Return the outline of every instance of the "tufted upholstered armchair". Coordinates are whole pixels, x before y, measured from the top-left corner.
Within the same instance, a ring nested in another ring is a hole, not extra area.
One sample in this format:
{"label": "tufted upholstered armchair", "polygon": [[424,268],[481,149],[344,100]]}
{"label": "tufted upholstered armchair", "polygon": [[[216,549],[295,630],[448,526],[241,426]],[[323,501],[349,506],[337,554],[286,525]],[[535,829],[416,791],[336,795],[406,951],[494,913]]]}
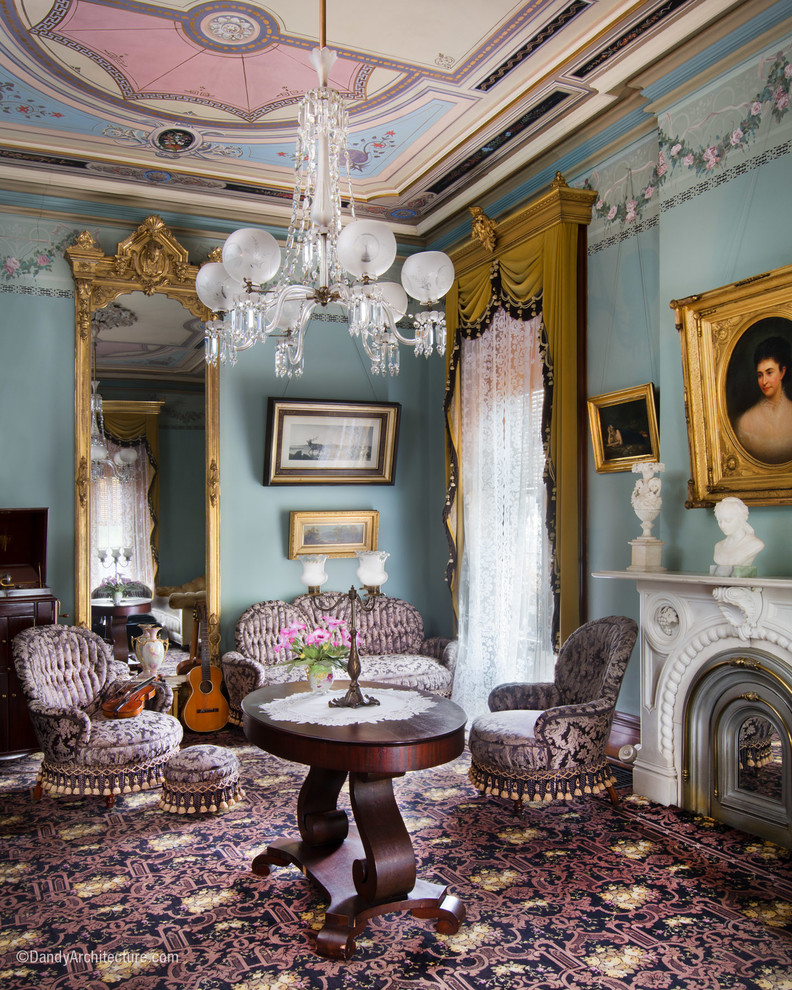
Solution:
{"label": "tufted upholstered armchair", "polygon": [[[419,688],[450,698],[457,652],[457,641],[443,637],[424,638],[423,619],[414,606],[400,599],[378,595],[370,612],[360,608],[355,611],[361,672],[359,680]],[[241,701],[250,692],[264,685],[300,679],[303,675],[301,670],[275,666],[286,658],[285,653],[274,650],[280,631],[294,622],[304,622],[309,629],[319,626],[321,617],[331,615],[349,621],[349,600],[344,597],[332,611],[322,610],[339,596],[332,593],[324,593],[317,596],[301,595],[290,604],[279,600],[261,602],[248,608],[238,620],[235,635],[236,650],[226,653],[222,659],[223,674],[229,698],[231,724],[242,724]]]}
{"label": "tufted upholstered armchair", "polygon": [[570,635],[558,654],[553,683],[506,683],[493,689],[488,699],[490,714],[477,718],[470,729],[469,746],[472,758],[470,780],[482,794],[513,800],[518,810],[523,802],[568,800],[607,789],[614,804],[617,800],[613,777],[608,767],[605,750],[613,720],[619,690],[637,635],[637,625],[630,617],[612,616],[587,622]]}
{"label": "tufted upholstered armchair", "polygon": [[117,795],[152,788],[162,783],[162,766],[179,747],[183,731],[178,719],[166,713],[173,701],[172,689],[164,682],[157,682],[153,708],[133,717],[122,719],[108,718],[102,711],[102,702],[115,695],[130,680],[126,665],[113,659],[112,649],[98,635],[84,628],[59,625],[47,625],[25,629],[15,637],[12,647],[15,666],[44,757],[36,784],[36,798],[44,791],[54,794],[104,796],[107,807],[112,807]]}

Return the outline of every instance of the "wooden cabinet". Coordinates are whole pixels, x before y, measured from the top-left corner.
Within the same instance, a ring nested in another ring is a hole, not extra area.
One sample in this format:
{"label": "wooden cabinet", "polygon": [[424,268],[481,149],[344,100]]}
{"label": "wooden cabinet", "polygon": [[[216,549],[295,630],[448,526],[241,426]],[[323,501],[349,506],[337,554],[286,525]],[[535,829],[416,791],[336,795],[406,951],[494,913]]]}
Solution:
{"label": "wooden cabinet", "polygon": [[0,758],[21,755],[39,748],[35,733],[14,667],[11,644],[17,634],[28,627],[57,623],[58,601],[46,586],[46,557],[48,508],[2,508],[0,512]]}
{"label": "wooden cabinet", "polygon": [[13,638],[24,629],[35,625],[52,624],[57,621],[57,600],[44,589],[39,589],[40,593],[17,597],[0,597],[0,758],[23,754],[39,748],[35,733],[14,667],[11,645]]}

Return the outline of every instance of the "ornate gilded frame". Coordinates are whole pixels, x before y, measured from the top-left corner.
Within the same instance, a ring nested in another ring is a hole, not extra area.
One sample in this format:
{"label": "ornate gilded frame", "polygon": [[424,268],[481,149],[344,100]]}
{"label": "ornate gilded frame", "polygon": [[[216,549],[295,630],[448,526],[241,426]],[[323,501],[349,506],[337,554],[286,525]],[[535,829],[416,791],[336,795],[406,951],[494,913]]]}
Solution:
{"label": "ornate gilded frame", "polygon": [[[658,461],[660,455],[655,393],[652,382],[638,386],[631,387],[589,398],[587,403],[590,429],[596,472],[601,473],[630,471],[633,464],[645,461]],[[608,427],[619,432],[611,444],[608,440]],[[638,436],[630,442],[627,436],[627,430]]]}
{"label": "ornate gilded frame", "polygon": [[770,336],[783,336],[792,346],[792,265],[670,303],[680,335],[684,382],[684,394],[691,467],[687,507],[711,507],[724,497],[735,496],[752,505],[792,505],[792,459],[774,464],[753,455],[738,439],[737,426],[741,414],[760,398],[752,356],[757,343]]}
{"label": "ornate gilded frame", "polygon": [[[74,503],[75,531],[75,624],[90,627],[89,539],[90,535],[90,406],[91,320],[93,313],[127,293],[141,291],[147,294],[160,293],[178,301],[194,316],[204,320],[212,316],[195,294],[195,279],[199,266],[190,264],[187,251],[158,216],[149,216],[136,231],[119,244],[115,255],[105,255],[89,232],[84,230],[65,252],[72,269],[75,285],[75,480]],[[217,366],[208,365],[206,371],[205,404],[206,436],[206,573],[207,612],[210,652],[213,659],[219,657],[220,639],[219,469],[219,374]]]}
{"label": "ornate gilded frame", "polygon": [[374,551],[378,547],[379,510],[290,511],[289,542],[288,559],[299,559],[300,554],[324,554],[330,558],[354,557],[357,551]]}

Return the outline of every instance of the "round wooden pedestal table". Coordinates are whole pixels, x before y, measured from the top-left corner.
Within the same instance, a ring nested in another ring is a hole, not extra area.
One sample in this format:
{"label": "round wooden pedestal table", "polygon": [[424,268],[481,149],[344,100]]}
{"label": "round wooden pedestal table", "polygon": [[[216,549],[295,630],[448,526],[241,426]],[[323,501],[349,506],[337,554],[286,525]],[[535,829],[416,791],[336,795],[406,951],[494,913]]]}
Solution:
{"label": "round wooden pedestal table", "polygon": [[[380,706],[355,709],[328,708],[328,697],[343,697],[348,684],[336,684],[330,695],[310,692],[305,681],[269,686],[252,692],[242,702],[244,733],[252,743],[281,758],[310,766],[298,798],[297,815],[300,837],[278,839],[252,861],[253,872],[267,876],[271,865],[295,864],[330,898],[324,926],[317,935],[316,952],[324,957],[349,959],[355,950],[355,938],[364,928],[368,918],[384,913],[409,911],[416,917],[437,919],[436,929],[443,934],[455,934],[465,916],[464,905],[443,886],[417,879],[415,853],[393,793],[393,779],[411,771],[440,765],[455,759],[464,749],[465,712],[453,702],[427,692],[376,684],[363,684],[364,694],[380,699]],[[348,775],[353,824],[337,805],[338,796]]]}
{"label": "round wooden pedestal table", "polygon": [[127,664],[130,652],[126,628],[126,621],[129,615],[147,612],[152,603],[152,599],[140,597],[134,598],[123,598],[120,603],[114,604],[112,599],[91,599],[91,605],[92,613],[106,618],[109,623],[112,641],[114,658]]}

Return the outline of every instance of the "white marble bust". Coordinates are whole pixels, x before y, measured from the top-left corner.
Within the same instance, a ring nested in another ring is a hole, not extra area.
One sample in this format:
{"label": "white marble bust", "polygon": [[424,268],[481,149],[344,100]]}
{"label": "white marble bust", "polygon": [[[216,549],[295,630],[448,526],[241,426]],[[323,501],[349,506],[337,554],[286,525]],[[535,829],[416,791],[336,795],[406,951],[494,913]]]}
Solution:
{"label": "white marble bust", "polygon": [[715,507],[715,516],[719,526],[725,537],[714,546],[714,564],[710,569],[711,573],[723,576],[731,576],[736,569],[751,568],[756,557],[765,545],[755,534],[748,522],[749,511],[744,502],[735,497],[726,497]]}

